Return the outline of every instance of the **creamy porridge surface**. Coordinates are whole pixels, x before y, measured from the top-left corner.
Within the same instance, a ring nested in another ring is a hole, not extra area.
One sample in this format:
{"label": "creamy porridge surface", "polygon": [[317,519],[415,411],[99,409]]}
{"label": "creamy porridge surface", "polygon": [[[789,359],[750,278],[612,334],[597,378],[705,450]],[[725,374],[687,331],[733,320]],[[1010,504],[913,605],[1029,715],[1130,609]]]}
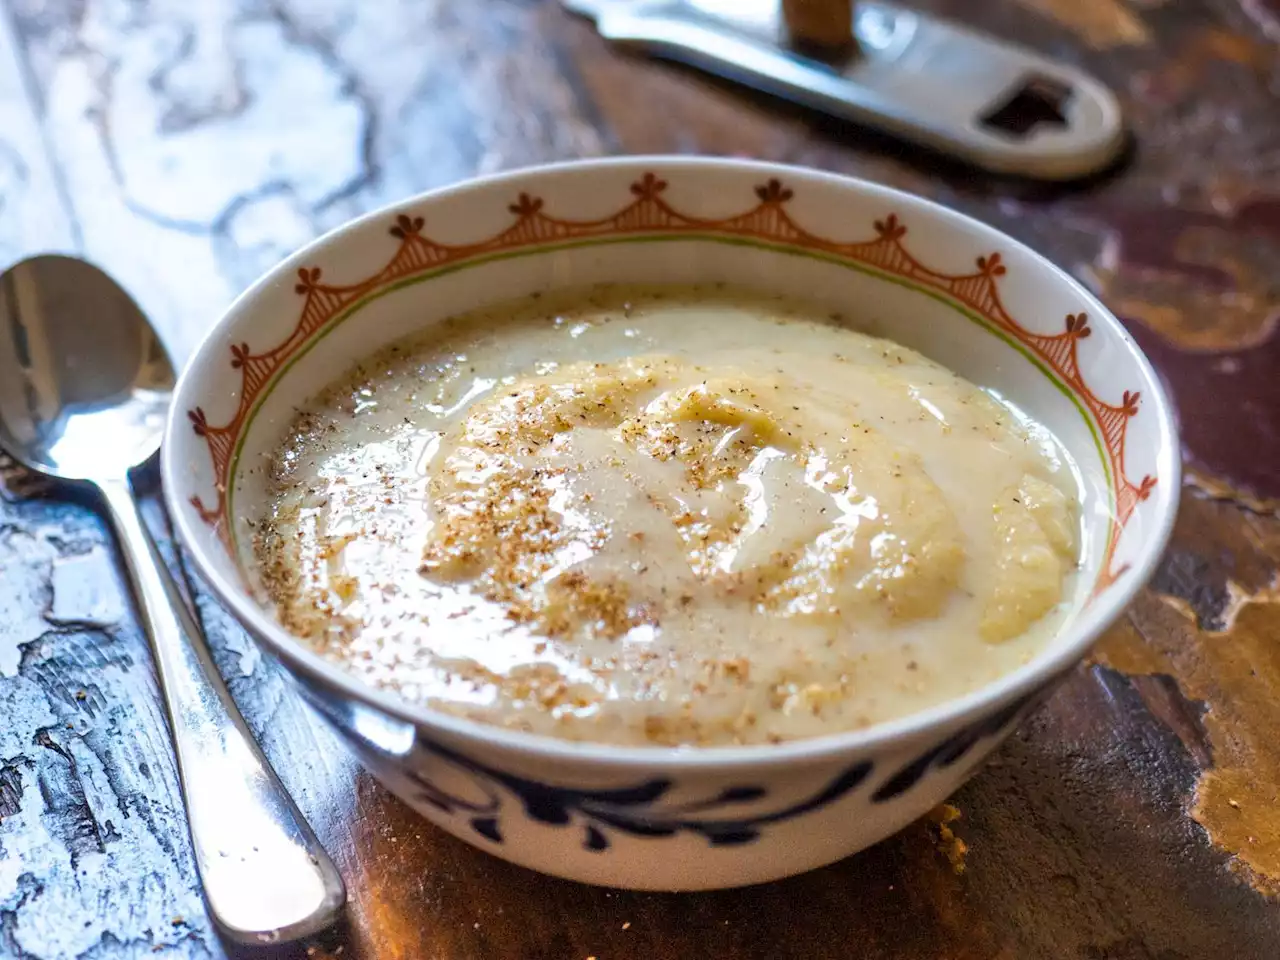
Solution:
{"label": "creamy porridge surface", "polygon": [[974,689],[1025,662],[1045,645],[1066,607],[1078,554],[1078,490],[1067,456],[1044,428],[912,350],[866,335],[806,305],[702,287],[606,287],[542,297],[449,320],[370,358],[300,411],[270,464],[270,497],[252,538],[262,585],[290,630],[366,682],[453,714],[564,738],[631,744],[723,744],[773,742],[851,729],[911,713]]}

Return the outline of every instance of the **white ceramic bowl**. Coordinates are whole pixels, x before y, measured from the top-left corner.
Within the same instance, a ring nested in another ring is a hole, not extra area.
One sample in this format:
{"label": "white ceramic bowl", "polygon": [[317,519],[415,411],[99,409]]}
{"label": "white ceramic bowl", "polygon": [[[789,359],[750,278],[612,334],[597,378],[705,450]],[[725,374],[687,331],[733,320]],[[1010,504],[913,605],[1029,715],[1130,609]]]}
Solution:
{"label": "white ceramic bowl", "polygon": [[[179,385],[163,451],[164,487],[182,539],[212,588],[262,646],[285,665],[304,693],[376,776],[429,820],[478,847],[525,866],[591,883],[666,890],[726,887],[783,877],[834,861],[885,838],[947,797],[1083,655],[1150,576],[1169,535],[1179,490],[1178,448],[1171,409],[1148,362],[1116,319],[1068,275],[1006,235],[933,203],[869,183],[802,169],[728,159],[638,158],[573,163],[503,174],[416,197],[337,229],[283,262],[238,299],[203,342]],[[706,749],[627,748],[556,741],[443,716],[359,683],[296,642],[255,598],[243,558],[245,504],[262,495],[259,478],[237,470],[272,449],[297,405],[376,348],[452,314],[549,288],[603,282],[721,281],[823,301],[998,392],[1052,428],[1073,453],[1087,487],[1084,565],[1073,612],[1049,647],[1029,664],[976,692],[890,724],[782,745]]]}

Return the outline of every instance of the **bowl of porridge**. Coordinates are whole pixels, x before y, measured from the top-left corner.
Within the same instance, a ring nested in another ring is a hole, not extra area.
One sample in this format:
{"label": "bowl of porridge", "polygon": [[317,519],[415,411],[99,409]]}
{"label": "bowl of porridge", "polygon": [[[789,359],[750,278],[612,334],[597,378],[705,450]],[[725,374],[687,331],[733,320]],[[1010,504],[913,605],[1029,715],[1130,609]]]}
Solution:
{"label": "bowl of porridge", "polygon": [[527,867],[585,882],[657,890],[709,889],[766,881],[827,864],[887,837],[946,798],[1078,662],[1151,574],[1172,526],[1180,480],[1175,425],[1156,375],[1118,321],[1070,277],[1019,243],[954,211],[880,186],[818,172],[746,161],[639,158],[574,163],[503,174],[413,198],[332,232],[283,262],[234,303],[200,348],[180,383],[162,458],[166,492],[181,537],[214,591],[369,770],[430,821],[484,850]]}

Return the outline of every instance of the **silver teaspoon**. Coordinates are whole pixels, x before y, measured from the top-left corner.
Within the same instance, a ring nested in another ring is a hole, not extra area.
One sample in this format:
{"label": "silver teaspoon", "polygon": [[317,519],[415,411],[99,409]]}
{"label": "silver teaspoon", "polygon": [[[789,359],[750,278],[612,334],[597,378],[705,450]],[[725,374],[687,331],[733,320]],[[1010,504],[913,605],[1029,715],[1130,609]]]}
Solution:
{"label": "silver teaspoon", "polygon": [[42,256],[21,262],[0,276],[0,448],[32,471],[97,489],[113,524],[143,624],[150,639],[173,740],[194,853],[210,914],[227,936],[241,943],[278,942],[305,936],[331,924],[345,903],[345,889],[337,871],[256,744],[215,668],[200,631],[156,552],[139,513],[129,474],[157,451],[175,378],[168,356],[140,309],[108,275],[81,260],[58,256]]}

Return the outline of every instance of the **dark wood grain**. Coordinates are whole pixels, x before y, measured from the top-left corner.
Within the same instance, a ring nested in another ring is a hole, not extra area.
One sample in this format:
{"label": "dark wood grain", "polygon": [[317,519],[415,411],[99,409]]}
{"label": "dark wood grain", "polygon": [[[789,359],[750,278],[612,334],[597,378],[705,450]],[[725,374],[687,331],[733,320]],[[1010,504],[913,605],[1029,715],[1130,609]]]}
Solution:
{"label": "dark wood grain", "polygon": [[[1175,541],[1153,585],[1062,690],[955,799],[966,870],[957,875],[935,824],[920,823],[862,855],[807,876],[748,890],[696,895],[630,894],[541,878],[474,851],[422,822],[352,765],[271,664],[190,577],[156,508],[150,518],[197,606],[234,693],[281,775],[339,863],[353,895],[347,923],[297,956],[410,959],[821,958],[1207,960],[1280,957],[1280,629],[1280,399],[1274,385],[1280,312],[1280,9],[1273,0],[933,0],[919,4],[1082,64],[1120,91],[1137,137],[1132,158],[1114,175],[1068,189],[997,180],[683,69],[616,51],[549,0],[208,0],[6,0],[0,20],[0,260],[51,249],[80,251],[118,275],[155,319],[175,356],[184,357],[235,293],[299,243],[375,205],[477,173],[551,159],[627,151],[741,154],[859,174],[942,199],[1031,243],[1095,288],[1128,323],[1167,377],[1184,424],[1190,473]],[[53,501],[41,484],[6,463],[0,470],[0,956],[40,959],[227,955],[202,911],[151,666],[93,503]]]}

